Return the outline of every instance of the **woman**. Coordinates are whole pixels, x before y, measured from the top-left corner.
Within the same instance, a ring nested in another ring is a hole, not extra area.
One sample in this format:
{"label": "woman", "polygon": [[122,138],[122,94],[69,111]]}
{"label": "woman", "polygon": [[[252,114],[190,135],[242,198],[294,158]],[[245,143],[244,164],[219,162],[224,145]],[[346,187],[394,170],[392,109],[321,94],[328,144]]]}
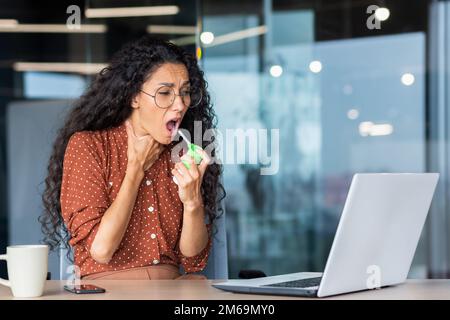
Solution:
{"label": "woman", "polygon": [[[47,242],[53,250],[62,243],[73,247],[75,263],[83,279],[198,279],[204,276],[190,274],[205,269],[211,245],[212,227],[217,216],[217,201],[223,198],[225,193],[219,181],[221,166],[210,161],[214,154],[202,153],[203,161],[197,166],[187,154],[180,158],[191,164],[187,167],[181,162],[174,163],[172,152],[177,141],[172,141],[179,127],[185,129],[193,136],[194,121],[202,121],[202,131],[215,127],[215,117],[206,88],[207,84],[195,58],[173,44],[147,36],[122,48],[113,58],[109,66],[102,70],[85,94],[79,99],[57,136],[49,163],[43,199],[45,210],[40,219]],[[180,265],[185,271],[187,275],[179,275]]]}

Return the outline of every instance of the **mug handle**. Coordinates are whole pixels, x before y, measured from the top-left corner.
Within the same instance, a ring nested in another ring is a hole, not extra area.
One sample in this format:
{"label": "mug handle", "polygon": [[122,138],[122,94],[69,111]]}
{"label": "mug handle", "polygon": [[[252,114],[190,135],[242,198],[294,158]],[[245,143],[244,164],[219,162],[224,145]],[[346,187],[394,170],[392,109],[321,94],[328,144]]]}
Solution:
{"label": "mug handle", "polygon": [[[2,285],[10,287],[11,285],[10,286],[10,281],[0,278],[0,285]],[[4,260],[7,261],[7,255],[5,254],[1,255],[0,256],[0,260]]]}

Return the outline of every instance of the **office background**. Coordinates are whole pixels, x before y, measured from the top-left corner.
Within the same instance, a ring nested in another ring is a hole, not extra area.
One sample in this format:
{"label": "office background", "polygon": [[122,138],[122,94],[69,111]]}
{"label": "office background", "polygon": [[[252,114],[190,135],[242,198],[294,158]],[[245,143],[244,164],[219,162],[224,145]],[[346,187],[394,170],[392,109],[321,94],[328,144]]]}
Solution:
{"label": "office background", "polygon": [[[448,112],[450,85],[448,81],[450,30],[450,5],[447,1],[369,0],[271,0],[122,1],[104,0],[78,1],[0,1],[0,251],[4,251],[8,244],[37,243],[42,237],[37,219],[42,209],[40,196],[53,137],[71,103],[81,94],[94,75],[124,43],[149,32],[170,40],[197,54],[206,75],[221,129],[280,128],[280,169],[276,175],[260,175],[260,165],[240,164],[225,165],[223,178],[227,192],[226,205],[229,278],[236,278],[240,269],[259,269],[270,275],[306,270],[319,271],[323,270],[353,172],[441,172],[441,177],[433,203],[410,273],[413,278],[441,278],[450,276],[449,159],[448,139],[450,118]],[[164,5],[177,6],[177,14],[138,17],[88,18],[84,15],[85,9],[123,7]],[[389,17],[376,28],[369,27],[367,8],[371,5],[389,8]],[[89,28],[80,31],[68,30],[64,25],[69,15],[67,7],[77,5],[82,13],[81,23]],[[59,259],[52,254],[50,270],[57,274]],[[55,27],[47,24],[63,25],[63,31]],[[5,277],[5,267],[2,263],[0,273]]]}

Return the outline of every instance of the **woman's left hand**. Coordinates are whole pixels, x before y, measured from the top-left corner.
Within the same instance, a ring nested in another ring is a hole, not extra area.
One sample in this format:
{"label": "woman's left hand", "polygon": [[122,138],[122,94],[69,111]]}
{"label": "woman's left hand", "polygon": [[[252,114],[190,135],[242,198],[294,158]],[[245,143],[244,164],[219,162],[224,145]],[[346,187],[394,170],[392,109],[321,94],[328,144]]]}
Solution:
{"label": "woman's left hand", "polygon": [[171,171],[177,180],[179,197],[186,209],[196,209],[203,206],[203,201],[201,193],[201,185],[205,171],[210,162],[210,158],[204,150],[199,150],[203,158],[200,164],[196,165],[192,157],[186,154],[181,157],[181,160],[184,160],[189,163],[190,167],[188,170],[181,161],[175,164],[175,168]]}

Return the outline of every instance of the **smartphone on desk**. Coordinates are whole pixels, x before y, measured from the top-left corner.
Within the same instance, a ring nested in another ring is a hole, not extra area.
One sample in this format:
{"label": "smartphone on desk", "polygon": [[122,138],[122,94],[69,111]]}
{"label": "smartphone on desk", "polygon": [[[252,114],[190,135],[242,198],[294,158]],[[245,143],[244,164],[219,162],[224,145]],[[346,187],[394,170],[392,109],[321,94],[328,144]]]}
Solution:
{"label": "smartphone on desk", "polygon": [[87,294],[100,293],[104,293],[107,291],[106,290],[100,287],[93,285],[85,284],[87,285],[64,285],[64,289],[72,293],[79,294]]}

